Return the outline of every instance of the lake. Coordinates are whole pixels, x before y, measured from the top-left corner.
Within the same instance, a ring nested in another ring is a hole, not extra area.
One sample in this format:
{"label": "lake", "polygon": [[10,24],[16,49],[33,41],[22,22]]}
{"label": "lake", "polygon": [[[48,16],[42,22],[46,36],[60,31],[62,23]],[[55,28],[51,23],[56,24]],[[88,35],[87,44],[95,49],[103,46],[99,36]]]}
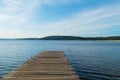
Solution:
{"label": "lake", "polygon": [[8,73],[14,69],[19,66],[30,58],[38,54],[43,51],[51,50],[55,50],[64,51],[66,55],[70,61],[77,72],[78,75],[84,80],[120,80],[120,43],[118,40],[117,42],[113,41],[55,41],[31,40],[0,40],[0,78],[1,78]]}

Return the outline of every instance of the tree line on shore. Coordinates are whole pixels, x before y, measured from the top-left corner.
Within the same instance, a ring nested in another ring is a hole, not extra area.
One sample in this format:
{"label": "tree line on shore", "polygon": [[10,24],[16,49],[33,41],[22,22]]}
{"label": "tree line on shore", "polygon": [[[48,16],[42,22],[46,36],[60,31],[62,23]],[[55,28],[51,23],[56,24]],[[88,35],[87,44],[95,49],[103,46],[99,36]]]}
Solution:
{"label": "tree line on shore", "polygon": [[[38,38],[19,38],[20,40],[120,40],[120,36],[116,36],[102,37],[86,37],[72,36],[46,36],[48,37]],[[18,39],[18,38],[17,38],[17,39]]]}

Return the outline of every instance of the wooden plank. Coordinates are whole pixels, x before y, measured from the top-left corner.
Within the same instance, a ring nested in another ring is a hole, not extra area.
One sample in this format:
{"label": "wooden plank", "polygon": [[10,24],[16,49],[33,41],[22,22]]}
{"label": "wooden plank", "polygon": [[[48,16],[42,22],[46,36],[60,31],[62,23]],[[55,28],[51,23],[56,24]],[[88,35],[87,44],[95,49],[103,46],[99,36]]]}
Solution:
{"label": "wooden plank", "polygon": [[46,51],[42,52],[42,53],[38,55],[33,58],[30,59],[24,63],[24,64],[17,68],[13,71],[4,77],[3,78],[2,80],[80,80],[79,76],[76,73],[74,69],[66,57],[64,53],[65,52],[59,51]]}

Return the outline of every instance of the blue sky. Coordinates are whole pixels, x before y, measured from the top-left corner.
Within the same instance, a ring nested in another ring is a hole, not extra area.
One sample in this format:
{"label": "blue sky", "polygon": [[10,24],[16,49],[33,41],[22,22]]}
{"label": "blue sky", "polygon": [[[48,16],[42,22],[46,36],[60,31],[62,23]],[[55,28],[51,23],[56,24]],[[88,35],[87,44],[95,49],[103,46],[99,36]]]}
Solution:
{"label": "blue sky", "polygon": [[38,37],[38,38],[41,37],[53,35],[63,35],[82,36],[120,36],[120,0],[0,0],[0,38],[11,38]]}

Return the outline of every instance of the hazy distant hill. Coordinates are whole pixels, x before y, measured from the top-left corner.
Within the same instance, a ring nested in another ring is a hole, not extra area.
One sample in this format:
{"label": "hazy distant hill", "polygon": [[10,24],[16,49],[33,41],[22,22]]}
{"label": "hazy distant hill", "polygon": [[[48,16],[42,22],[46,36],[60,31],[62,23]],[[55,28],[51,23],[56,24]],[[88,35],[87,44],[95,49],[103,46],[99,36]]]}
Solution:
{"label": "hazy distant hill", "polygon": [[86,39],[82,37],[70,36],[49,36],[47,37],[41,38],[41,40],[83,40]]}
{"label": "hazy distant hill", "polygon": [[47,36],[49,37],[40,38],[40,40],[120,40],[120,36],[116,36],[106,37],[84,37],[70,36]]}
{"label": "hazy distant hill", "polygon": [[[72,36],[46,36],[48,37],[38,38],[18,38],[20,39],[16,38],[18,39],[12,39],[15,40],[120,40],[120,36],[116,36],[104,37],[86,37]],[[6,39],[2,39],[0,40],[4,40]],[[8,39],[7,38],[7,40],[8,40]],[[11,39],[10,38],[10,40],[11,40]]]}

